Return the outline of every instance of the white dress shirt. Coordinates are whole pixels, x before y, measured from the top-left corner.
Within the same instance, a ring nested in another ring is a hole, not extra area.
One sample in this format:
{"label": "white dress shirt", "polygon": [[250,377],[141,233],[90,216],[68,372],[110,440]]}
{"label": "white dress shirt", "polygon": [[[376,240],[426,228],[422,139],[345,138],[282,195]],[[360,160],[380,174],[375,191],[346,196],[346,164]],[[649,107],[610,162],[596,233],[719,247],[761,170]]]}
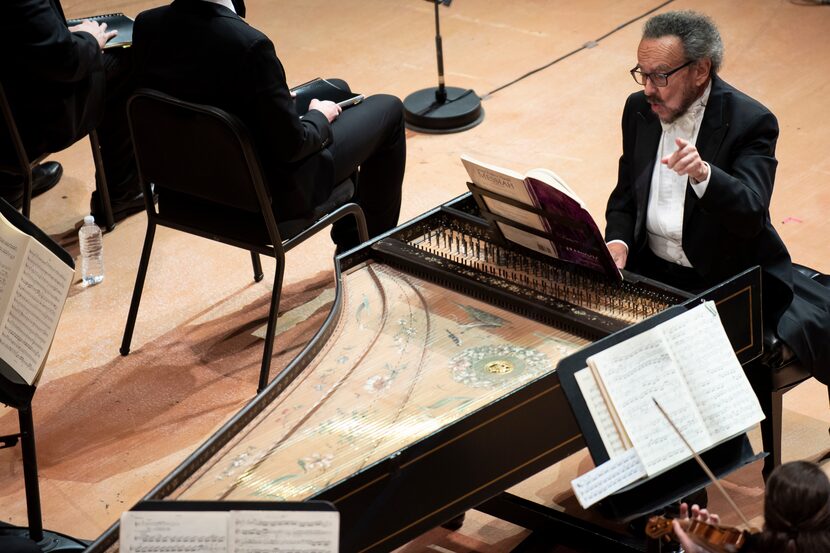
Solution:
{"label": "white dress shirt", "polygon": [[661,159],[677,151],[676,139],[681,138],[692,144],[696,142],[711,88],[711,81],[702,94],[683,115],[670,124],[660,123],[663,129],[661,139],[657,150],[646,216],[646,225],[649,247],[659,258],[687,267],[692,266],[682,248],[682,229],[687,181],[691,185],[693,190],[700,199],[705,192],[711,175],[710,169],[704,181],[698,182],[687,176],[680,175],[662,163]]}
{"label": "white dress shirt", "polygon": [[213,3],[218,4],[227,8],[236,13],[236,11],[233,5],[231,0],[202,0],[204,1]]}

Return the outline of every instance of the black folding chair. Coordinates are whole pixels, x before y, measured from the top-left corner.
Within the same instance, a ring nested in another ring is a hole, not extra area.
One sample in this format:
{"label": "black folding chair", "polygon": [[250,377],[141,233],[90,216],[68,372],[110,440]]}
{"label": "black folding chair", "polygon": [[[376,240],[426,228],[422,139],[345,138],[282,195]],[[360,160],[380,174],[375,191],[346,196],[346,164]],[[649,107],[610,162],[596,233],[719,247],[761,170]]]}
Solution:
{"label": "black folding chair", "polygon": [[[128,116],[148,217],[148,226],[121,349],[121,355],[128,355],[156,227],[160,225],[250,250],[256,282],[263,278],[259,253],[276,258],[276,267],[258,388],[258,392],[267,386],[285,263],[285,253],[336,221],[348,215],[355,217],[361,242],[369,239],[363,212],[356,203],[347,203],[354,193],[354,184],[350,179],[337,186],[328,200],[306,219],[276,222],[270,197],[256,152],[244,126],[237,118],[217,108],[185,102],[154,90],[141,89],[128,101]],[[158,206],[148,199],[153,197],[153,190],[158,196]]]}

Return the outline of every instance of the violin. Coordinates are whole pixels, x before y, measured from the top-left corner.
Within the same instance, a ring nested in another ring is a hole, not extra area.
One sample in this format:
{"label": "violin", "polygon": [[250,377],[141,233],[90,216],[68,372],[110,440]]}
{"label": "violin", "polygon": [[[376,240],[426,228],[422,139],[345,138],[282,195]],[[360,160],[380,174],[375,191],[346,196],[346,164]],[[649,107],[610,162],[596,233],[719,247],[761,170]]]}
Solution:
{"label": "violin", "polygon": [[[747,541],[750,532],[732,527],[720,526],[694,519],[688,519],[681,523],[690,539],[699,546],[716,553],[735,553],[741,550]],[[666,537],[673,532],[672,519],[661,516],[653,516],[648,519],[645,529],[646,535],[654,539]]]}

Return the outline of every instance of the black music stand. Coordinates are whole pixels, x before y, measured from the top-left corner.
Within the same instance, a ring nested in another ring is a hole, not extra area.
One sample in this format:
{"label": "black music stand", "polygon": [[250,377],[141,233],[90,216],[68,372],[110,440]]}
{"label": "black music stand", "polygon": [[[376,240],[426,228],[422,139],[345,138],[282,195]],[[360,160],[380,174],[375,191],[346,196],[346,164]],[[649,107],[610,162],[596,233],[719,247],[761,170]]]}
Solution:
{"label": "black music stand", "polygon": [[[680,465],[652,478],[634,484],[600,501],[596,508],[606,517],[617,520],[627,521],[650,514],[707,486],[710,482],[708,477],[692,458]],[[597,342],[562,360],[557,367],[562,387],[577,421],[595,465],[599,465],[610,458],[604,446],[575,378],[575,373],[587,366],[587,358],[611,346],[648,330],[694,307],[696,302],[672,307],[632,327],[625,329]],[[716,446],[700,455],[718,479],[766,456],[765,451],[755,455],[745,432]]]}
{"label": "black music stand", "polygon": [[[0,524],[0,552],[14,551],[12,541],[18,542],[27,538],[43,551],[58,552],[83,551],[87,545],[79,540],[60,534],[43,530],[31,403],[36,387],[25,382],[0,358],[0,402],[17,410],[19,419],[19,433],[0,437],[0,448],[14,447],[20,440],[23,464],[24,484],[27,506],[28,528]],[[41,230],[4,200],[0,198],[0,212],[10,223],[38,240],[70,267],[74,268],[73,258]]]}
{"label": "black music stand", "polygon": [[438,76],[438,86],[419,90],[408,95],[403,101],[406,126],[415,131],[438,134],[464,131],[478,125],[484,118],[480,97],[471,89],[445,86],[444,75],[442,42],[440,31],[439,6],[443,4],[449,6],[452,0],[427,0],[434,4],[434,13],[436,33],[436,45]]}

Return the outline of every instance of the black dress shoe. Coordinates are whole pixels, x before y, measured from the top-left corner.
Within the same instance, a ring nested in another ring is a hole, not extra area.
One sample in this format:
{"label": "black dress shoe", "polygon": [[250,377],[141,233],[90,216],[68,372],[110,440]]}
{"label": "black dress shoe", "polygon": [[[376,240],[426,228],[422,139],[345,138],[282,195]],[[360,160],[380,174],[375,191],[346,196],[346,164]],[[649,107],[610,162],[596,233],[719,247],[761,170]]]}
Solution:
{"label": "black dress shoe", "polygon": [[[51,189],[58,184],[63,173],[63,169],[60,163],[52,161],[39,164],[32,169],[32,196],[33,198]],[[0,195],[13,206],[18,209],[22,208],[23,194],[23,176],[15,175],[2,174],[0,177]]]}

